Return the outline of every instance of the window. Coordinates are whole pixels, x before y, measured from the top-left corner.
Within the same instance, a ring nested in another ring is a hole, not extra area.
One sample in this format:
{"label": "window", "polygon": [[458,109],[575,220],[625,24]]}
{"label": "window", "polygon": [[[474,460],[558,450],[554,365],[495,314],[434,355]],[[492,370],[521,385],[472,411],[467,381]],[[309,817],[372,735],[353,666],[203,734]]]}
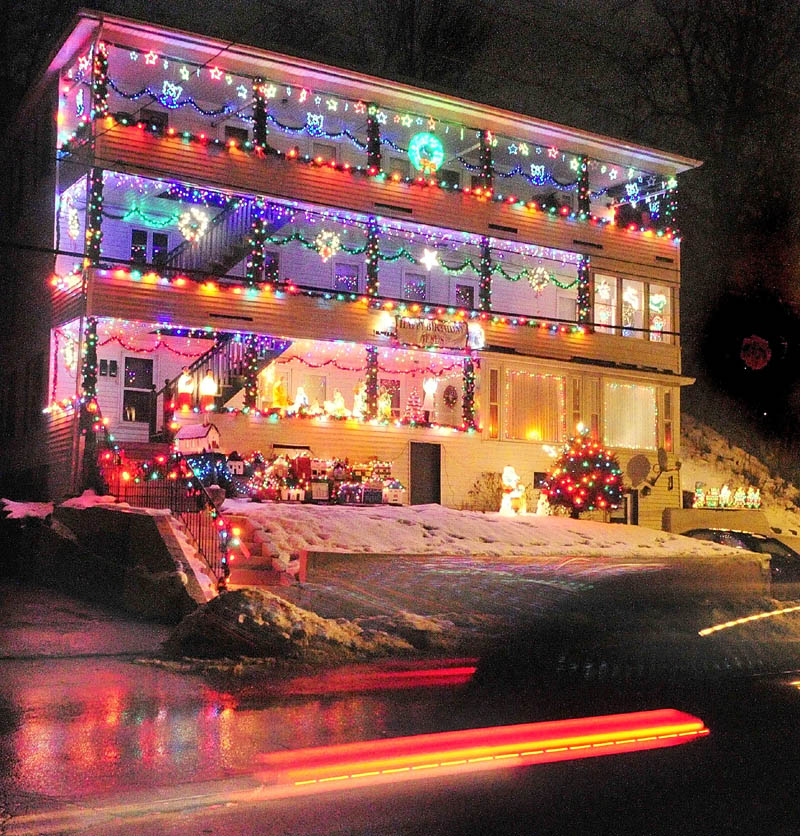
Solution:
{"label": "window", "polygon": [[125,357],[124,376],[123,409],[122,419],[126,422],[149,423],[152,406],[153,378],[153,360],[136,357]]}
{"label": "window", "polygon": [[506,370],[506,388],[509,395],[508,404],[508,424],[506,430],[506,437],[534,441],[557,442],[563,440],[565,428],[565,382],[563,377],[515,370]]}
{"label": "window", "polygon": [[309,405],[317,404],[322,405],[327,398],[327,379],[325,375],[307,374],[302,379],[302,387],[308,399]]}
{"label": "window", "polygon": [[169,249],[168,238],[168,234],[154,232],[152,235],[152,264],[162,266],[166,264]]}
{"label": "window", "polygon": [[162,232],[151,232],[139,229],[131,229],[131,261],[138,264],[145,264],[149,262],[155,265],[162,265],[166,264],[169,251],[169,238],[167,234]]}
{"label": "window", "polygon": [[457,284],[455,290],[455,299],[458,306],[466,308],[469,310],[474,310],[474,295],[475,291],[472,285]]}
{"label": "window", "polygon": [[416,301],[425,301],[427,297],[427,283],[426,278],[423,274],[405,273],[403,280],[403,298],[407,300]]}
{"label": "window", "polygon": [[670,390],[664,392],[663,401],[664,405],[663,414],[664,440],[664,448],[666,452],[673,452],[673,423],[672,394]]}
{"label": "window", "polygon": [[383,169],[391,176],[396,174],[403,178],[408,178],[410,175],[409,161],[406,159],[391,157],[385,162]]}
{"label": "window", "polygon": [[460,172],[452,170],[441,169],[437,174],[439,181],[446,184],[451,187],[460,186]]}
{"label": "window", "polygon": [[321,158],[326,161],[337,160],[337,147],[333,144],[321,142],[312,142],[312,157],[316,159]]}
{"label": "window", "polygon": [[649,314],[648,319],[650,341],[671,342],[671,335],[662,333],[672,331],[672,291],[671,287],[651,284],[649,288],[648,309]]}
{"label": "window", "polygon": [[615,333],[617,302],[617,281],[615,277],[597,274],[594,277],[594,319],[598,332],[613,334]]}
{"label": "window", "polygon": [[379,379],[379,392],[382,391],[389,393],[391,397],[391,410],[393,418],[400,418],[400,379]]}
{"label": "window", "polygon": [[143,264],[147,262],[147,251],[148,235],[146,230],[131,229],[131,239],[130,258],[132,262]]}
{"label": "window", "polygon": [[644,305],[644,283],[623,278],[622,283],[621,324],[623,336],[641,339],[644,337],[643,325]]}
{"label": "window", "polygon": [[564,292],[558,292],[557,296],[556,305],[557,319],[572,322],[577,321],[577,296]]}
{"label": "window", "polygon": [[224,134],[226,142],[233,139],[237,144],[243,144],[249,140],[249,135],[248,130],[244,128],[226,125],[224,129]]}
{"label": "window", "polygon": [[495,439],[499,438],[499,371],[496,369],[489,369],[489,437]]}
{"label": "window", "polygon": [[276,282],[279,280],[279,253],[276,251],[266,251],[264,254],[264,277],[265,281]]}
{"label": "window", "polygon": [[656,450],[656,394],[655,387],[635,384],[626,384],[614,382],[606,382],[604,388],[604,440],[607,445],[619,448]]}
{"label": "window", "polygon": [[168,126],[168,117],[166,113],[150,109],[144,109],[139,113],[138,121],[145,124],[152,129],[157,129],[153,132],[162,132],[166,130]]}
{"label": "window", "polygon": [[356,265],[338,263],[334,266],[334,282],[333,286],[335,290],[347,292],[357,293],[359,286],[359,267]]}

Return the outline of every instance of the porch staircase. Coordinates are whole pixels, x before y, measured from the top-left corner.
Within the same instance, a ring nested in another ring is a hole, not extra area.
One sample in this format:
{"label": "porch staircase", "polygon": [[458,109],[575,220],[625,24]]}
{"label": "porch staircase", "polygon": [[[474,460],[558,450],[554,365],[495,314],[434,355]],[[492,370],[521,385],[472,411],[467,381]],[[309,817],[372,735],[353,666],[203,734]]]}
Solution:
{"label": "porch staircase", "polygon": [[[258,218],[260,212],[267,222],[269,231],[276,231],[291,219],[290,215],[271,206],[262,209],[252,200],[233,201],[212,219],[205,234],[198,241],[184,241],[167,253],[165,265],[170,268],[191,272],[223,276],[245,258],[250,248],[249,239],[254,221]],[[255,281],[263,281],[263,274]]]}
{"label": "porch staircase", "polygon": [[229,586],[289,586],[298,581],[304,582],[306,578],[306,565],[305,554],[287,561],[275,555],[270,543],[270,534],[256,524],[247,516],[226,513],[226,518],[240,545],[231,550]]}
{"label": "porch staircase", "polygon": [[[211,348],[192,362],[187,368],[193,384],[193,406],[199,406],[200,381],[211,371],[218,386],[217,411],[225,406],[245,385],[245,368],[246,340],[255,339],[257,361],[255,372],[259,373],[291,345],[291,341],[258,335],[249,338],[227,333],[219,335]],[[155,394],[156,404],[152,414],[157,420],[151,428],[151,442],[163,442],[167,438],[163,424],[164,408],[164,399],[173,400],[177,395],[178,375]],[[162,426],[157,426],[160,415]]]}

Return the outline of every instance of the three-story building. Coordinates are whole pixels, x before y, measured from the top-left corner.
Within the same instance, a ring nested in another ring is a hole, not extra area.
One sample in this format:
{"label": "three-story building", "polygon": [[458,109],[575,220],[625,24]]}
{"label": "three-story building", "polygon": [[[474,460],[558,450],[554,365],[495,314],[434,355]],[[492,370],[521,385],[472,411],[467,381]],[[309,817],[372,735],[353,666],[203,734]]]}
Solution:
{"label": "three-story building", "polygon": [[182,427],[213,419],[222,451],[307,449],[317,457],[385,460],[409,490],[410,501],[463,506],[483,475],[511,463],[528,483],[548,469],[548,448],[559,446],[581,422],[619,454],[628,482],[636,488],[638,521],[660,527],[662,508],[681,506],[677,453],[681,375],[679,324],[680,266],[676,176],[699,163],[685,158],[391,81],[123,18],[81,12],[24,108],[21,119],[55,119],[57,134],[38,155],[35,183],[30,175],[16,239],[29,241],[6,276],[17,288],[3,378],[2,424],[7,438],[4,485],[39,485],[52,496],[79,488],[87,435],[99,416],[123,446],[168,439]]}

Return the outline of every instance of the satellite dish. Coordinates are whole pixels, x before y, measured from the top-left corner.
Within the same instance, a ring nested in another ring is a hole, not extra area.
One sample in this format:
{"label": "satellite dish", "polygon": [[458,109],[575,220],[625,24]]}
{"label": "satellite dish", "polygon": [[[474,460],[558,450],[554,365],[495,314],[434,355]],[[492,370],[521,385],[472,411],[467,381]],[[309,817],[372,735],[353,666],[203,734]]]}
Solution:
{"label": "satellite dish", "polygon": [[647,457],[641,453],[632,457],[629,461],[626,469],[627,475],[634,487],[645,481],[651,470],[652,465]]}
{"label": "satellite dish", "polygon": [[657,453],[658,465],[661,471],[665,471],[669,469],[668,457],[666,450],[662,447],[658,447]]}

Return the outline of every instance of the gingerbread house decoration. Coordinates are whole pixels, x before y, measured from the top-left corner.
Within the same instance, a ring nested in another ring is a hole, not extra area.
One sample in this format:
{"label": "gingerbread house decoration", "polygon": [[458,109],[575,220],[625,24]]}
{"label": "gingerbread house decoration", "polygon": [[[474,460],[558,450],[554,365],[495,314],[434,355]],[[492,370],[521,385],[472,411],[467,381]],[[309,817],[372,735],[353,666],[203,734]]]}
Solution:
{"label": "gingerbread house decoration", "polygon": [[195,424],[182,426],[176,434],[174,444],[176,451],[182,454],[205,453],[220,450],[220,435],[218,429],[212,422],[208,424]]}

